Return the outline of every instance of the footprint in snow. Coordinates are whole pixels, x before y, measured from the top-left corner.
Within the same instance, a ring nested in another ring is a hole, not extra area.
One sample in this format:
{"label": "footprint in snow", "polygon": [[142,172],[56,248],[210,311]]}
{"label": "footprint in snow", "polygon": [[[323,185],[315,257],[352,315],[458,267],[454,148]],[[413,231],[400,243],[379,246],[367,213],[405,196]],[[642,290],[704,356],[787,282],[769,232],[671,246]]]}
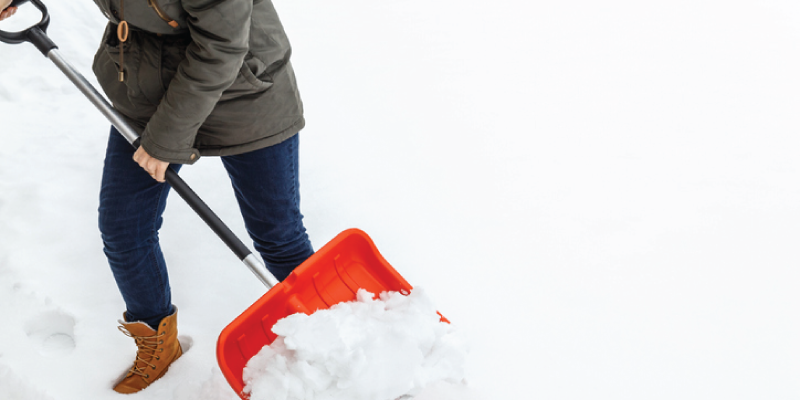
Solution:
{"label": "footprint in snow", "polygon": [[182,335],[178,335],[178,340],[181,346],[182,353],[186,354],[189,350],[193,345],[193,340],[190,336]]}
{"label": "footprint in snow", "polygon": [[37,350],[42,356],[49,357],[58,357],[70,354],[76,347],[74,336],[74,330],[75,322],[74,318],[59,311],[47,311],[30,320],[25,324],[24,329],[29,339],[33,341],[36,346]]}

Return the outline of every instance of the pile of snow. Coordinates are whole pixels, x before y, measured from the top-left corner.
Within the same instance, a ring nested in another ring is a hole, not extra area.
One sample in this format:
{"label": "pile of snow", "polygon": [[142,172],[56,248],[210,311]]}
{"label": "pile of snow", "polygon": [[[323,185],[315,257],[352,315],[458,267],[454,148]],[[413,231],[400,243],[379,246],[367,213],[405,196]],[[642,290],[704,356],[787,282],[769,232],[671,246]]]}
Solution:
{"label": "pile of snow", "polygon": [[379,299],[362,288],[357,295],[357,300],[336,305],[330,309],[318,311],[310,315],[294,314],[279,321],[273,328],[278,337],[270,346],[266,346],[250,360],[244,371],[245,391],[251,393],[251,400],[393,400],[406,395],[418,395],[430,387],[432,391],[442,385],[458,385],[464,381],[467,346],[450,324],[442,322],[431,301],[422,290],[416,289],[407,296],[396,292],[384,292]]}

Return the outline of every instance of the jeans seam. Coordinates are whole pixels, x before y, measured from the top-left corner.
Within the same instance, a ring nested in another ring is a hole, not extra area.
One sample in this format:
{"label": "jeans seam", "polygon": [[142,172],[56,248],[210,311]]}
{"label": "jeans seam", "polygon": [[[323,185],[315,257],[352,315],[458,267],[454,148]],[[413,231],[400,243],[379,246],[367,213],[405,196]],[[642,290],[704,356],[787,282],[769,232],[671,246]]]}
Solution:
{"label": "jeans seam", "polygon": [[[301,216],[300,211],[300,195],[298,186],[298,179],[297,172],[299,168],[299,154],[296,158],[294,155],[296,151],[295,148],[295,141],[300,139],[295,139],[289,143],[290,151],[293,159],[292,172],[292,189],[294,206],[293,209],[294,217],[299,220]],[[297,231],[299,224],[294,224],[295,229],[295,233],[300,233]]]}
{"label": "jeans seam", "polygon": [[[159,268],[158,258],[156,253],[158,248],[160,250],[160,242],[158,239],[158,235],[157,222],[160,215],[158,211],[161,207],[162,203],[170,187],[166,184],[160,184],[165,186],[160,188],[159,194],[156,202],[155,203],[155,207],[152,211],[153,218],[152,218],[150,227],[151,231],[151,235],[150,236],[153,243],[151,243],[152,248],[150,252],[151,261],[156,267],[157,275],[158,293],[163,297],[166,286],[163,272],[161,268]],[[167,300],[163,298],[159,301]]]}

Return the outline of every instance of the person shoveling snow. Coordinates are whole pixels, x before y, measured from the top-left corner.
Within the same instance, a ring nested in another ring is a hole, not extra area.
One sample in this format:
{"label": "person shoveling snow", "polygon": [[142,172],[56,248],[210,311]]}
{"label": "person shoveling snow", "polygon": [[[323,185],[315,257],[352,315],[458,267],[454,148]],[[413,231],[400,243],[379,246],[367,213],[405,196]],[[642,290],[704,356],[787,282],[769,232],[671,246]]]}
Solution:
{"label": "person shoveling snow", "polygon": [[[284,326],[282,345],[287,350],[285,395],[310,400],[319,392],[321,398],[378,399],[413,394],[431,383],[463,380],[460,364],[464,353],[427,300],[407,303],[402,294],[382,296],[380,301],[374,301],[365,289],[374,293],[398,291],[408,293],[412,287],[382,257],[366,234],[354,228],[343,232],[317,252],[313,252],[299,212],[297,176],[297,130],[283,130],[277,142],[259,143],[257,148],[216,149],[231,177],[248,230],[262,258],[254,254],[179,177],[176,168],[165,168],[186,160],[154,158],[146,154],[153,124],[161,109],[141,120],[137,130],[130,123],[138,120],[115,107],[130,105],[123,97],[110,96],[114,107],[61,56],[45,32],[50,16],[41,0],[30,0],[42,13],[41,22],[23,31],[11,33],[0,30],[0,41],[7,43],[30,42],[57,66],[114,125],[108,143],[100,198],[99,217],[105,252],[126,306],[120,330],[135,341],[138,350],[132,367],[112,388],[119,393],[129,394],[141,391],[163,376],[183,351],[177,336],[177,308],[172,305],[165,262],[157,240],[168,190],[175,190],[269,290],[220,334],[217,356],[221,370],[237,394],[242,394],[243,366],[274,334],[265,335],[280,317],[323,310],[340,303],[354,300],[362,306],[340,306],[337,310],[352,308],[353,317],[339,317],[341,321],[361,322],[351,325],[333,321],[332,327],[344,330],[317,328],[327,339],[300,333],[300,327]],[[116,43],[111,22],[93,67],[103,88],[124,87],[132,73],[122,61],[123,50],[142,55],[124,46],[129,34],[151,47],[155,45],[139,36],[143,31],[129,32],[120,6]],[[202,32],[219,23],[218,16],[243,8],[240,18],[260,20],[259,15],[276,24],[273,33],[283,35],[269,0],[251,9],[238,0],[219,5],[193,8],[192,25],[210,19]],[[247,29],[248,24],[226,24],[214,33],[215,40],[245,37],[234,25]],[[108,80],[113,62],[107,55],[109,48],[119,48],[119,81]],[[177,38],[176,44],[191,46],[201,40],[193,36]],[[219,61],[207,54],[201,58],[233,65],[243,61],[232,56]],[[190,148],[185,154],[194,162],[203,149]],[[140,4],[127,15],[150,15]],[[288,356],[318,356],[290,364]],[[278,68],[291,75],[289,64],[283,59]],[[182,23],[171,20],[169,26],[183,29]],[[285,82],[294,94],[293,78]],[[103,10],[108,0],[95,0]],[[238,99],[242,92],[237,91],[228,100]],[[225,98],[224,85],[215,85]],[[184,66],[179,57],[169,62]],[[247,100],[261,98],[249,92]],[[155,147],[163,154],[170,153],[164,148]],[[293,382],[287,373],[298,374]],[[320,356],[332,357],[318,362]],[[324,393],[331,387],[334,395]],[[208,50],[216,46],[199,46]]]}
{"label": "person shoveling snow", "polygon": [[244,371],[245,391],[254,400],[393,400],[406,395],[415,395],[430,386],[442,383],[460,384],[465,378],[466,342],[459,337],[452,325],[442,322],[431,301],[421,289],[415,289],[407,296],[397,292],[383,292],[377,300],[372,293],[362,289],[358,292],[356,301],[340,303],[326,310],[320,310],[310,315],[300,313],[288,316],[274,325],[273,332],[280,336],[270,345],[265,347],[249,361]]}

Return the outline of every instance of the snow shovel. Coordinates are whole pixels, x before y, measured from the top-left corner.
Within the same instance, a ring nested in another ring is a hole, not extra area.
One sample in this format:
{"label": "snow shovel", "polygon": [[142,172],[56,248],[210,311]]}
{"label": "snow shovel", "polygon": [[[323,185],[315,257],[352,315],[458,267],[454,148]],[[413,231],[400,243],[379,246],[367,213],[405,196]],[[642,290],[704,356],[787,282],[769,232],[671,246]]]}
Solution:
{"label": "snow shovel", "polygon": [[[245,364],[266,345],[270,344],[276,337],[271,328],[281,318],[299,312],[309,314],[341,302],[357,300],[356,293],[362,288],[376,294],[386,291],[409,293],[412,287],[381,255],[370,238],[363,231],[352,229],[342,232],[291,273],[283,282],[279,282],[266,268],[260,258],[253,254],[179,176],[175,171],[167,168],[166,181],[172,187],[269,290],[222,331],[218,339],[217,354],[219,366],[232,388],[242,399],[246,399],[242,374]],[[50,21],[48,12],[41,0],[30,0],[42,13],[42,20],[37,24],[20,32],[7,32],[0,30],[0,41],[11,44],[30,42],[57,66],[134,147],[138,147],[138,134],[94,87],[60,55],[55,44],[45,33]],[[18,5],[29,0],[15,0],[11,5]]]}

